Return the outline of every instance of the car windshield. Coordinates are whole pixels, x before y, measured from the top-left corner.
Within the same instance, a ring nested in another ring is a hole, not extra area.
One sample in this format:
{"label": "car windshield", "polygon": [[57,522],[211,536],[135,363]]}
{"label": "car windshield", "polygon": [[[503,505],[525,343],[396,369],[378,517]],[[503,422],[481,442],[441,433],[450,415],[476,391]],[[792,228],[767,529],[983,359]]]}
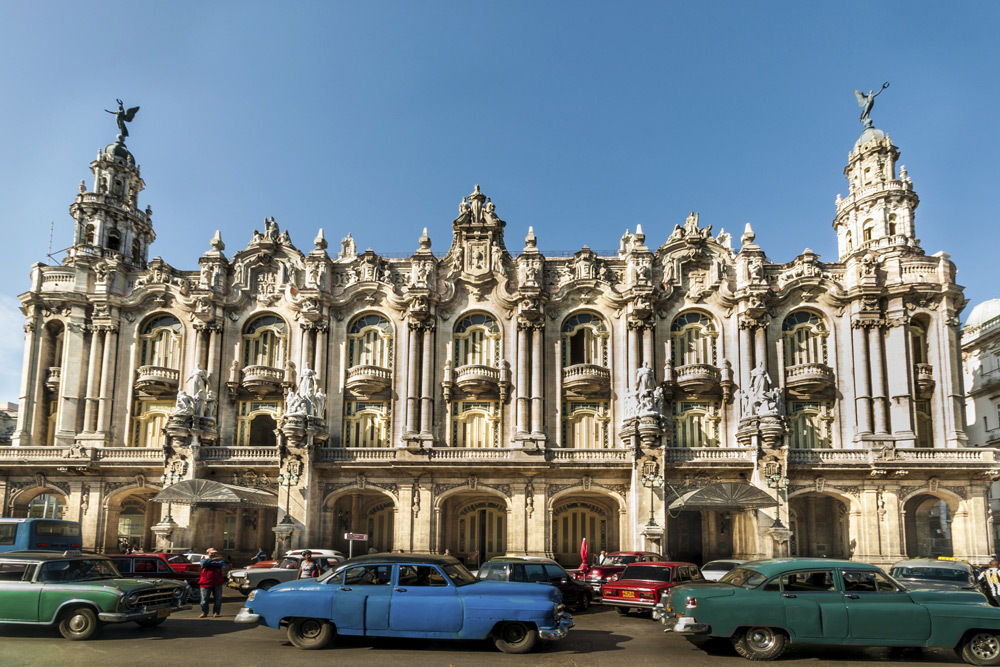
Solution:
{"label": "car windshield", "polygon": [[671,581],[671,568],[667,567],[656,567],[645,565],[633,565],[626,568],[621,575],[621,579],[625,580],[629,579],[650,581],[667,582]]}
{"label": "car windshield", "polygon": [[727,583],[744,588],[749,589],[755,588],[767,580],[766,576],[754,570],[743,567],[739,567],[731,570],[719,580],[719,583]]}
{"label": "car windshield", "polygon": [[295,558],[284,558],[276,567],[283,569],[295,569],[299,567],[299,560]]}
{"label": "car windshield", "polygon": [[451,579],[455,586],[461,586],[473,583],[477,581],[476,577],[462,564],[450,564],[443,566],[444,573]]}
{"label": "car windshield", "polygon": [[43,582],[69,582],[113,578],[117,578],[121,576],[110,560],[102,559],[80,559],[78,560],[53,561],[42,564],[39,580]]}
{"label": "car windshield", "polygon": [[631,555],[618,555],[610,557],[610,562],[606,564],[617,565],[625,565],[633,563],[637,561],[637,556]]}
{"label": "car windshield", "polygon": [[729,572],[739,564],[731,561],[712,561],[703,566],[701,570],[722,571]]}
{"label": "car windshield", "polygon": [[930,580],[951,582],[958,583],[967,583],[971,580],[969,573],[962,569],[958,569],[935,567],[908,567],[905,566],[893,568],[890,573],[894,578],[913,580]]}

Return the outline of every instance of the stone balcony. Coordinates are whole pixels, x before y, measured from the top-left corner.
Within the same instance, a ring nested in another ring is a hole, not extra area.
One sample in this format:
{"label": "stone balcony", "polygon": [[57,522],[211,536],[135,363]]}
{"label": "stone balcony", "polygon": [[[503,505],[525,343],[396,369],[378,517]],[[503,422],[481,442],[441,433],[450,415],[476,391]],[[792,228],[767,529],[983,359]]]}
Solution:
{"label": "stone balcony", "polygon": [[284,375],[284,371],[278,368],[256,365],[244,367],[243,372],[241,386],[247,391],[259,396],[281,391]]}
{"label": "stone balcony", "polygon": [[473,364],[458,367],[455,371],[455,385],[463,392],[474,397],[487,396],[494,396],[500,393],[501,378],[499,369],[484,365]]}
{"label": "stone balcony", "polygon": [[563,368],[563,386],[565,390],[571,393],[586,397],[608,397],[610,393],[611,379],[610,369],[595,364],[576,364]]}
{"label": "stone balcony", "polygon": [[61,382],[61,367],[49,367],[46,372],[45,383],[46,388],[50,390],[53,393],[58,393]]}
{"label": "stone balcony", "polygon": [[1000,368],[988,371],[980,371],[973,376],[972,386],[969,391],[973,396],[982,393],[1000,390]]}
{"label": "stone balcony", "polygon": [[179,385],[179,370],[165,367],[147,365],[139,367],[137,371],[136,379],[134,384],[135,388],[149,394],[160,395],[175,393]]}
{"label": "stone balcony", "polygon": [[208,465],[238,465],[255,463],[277,465],[279,461],[278,447],[260,446],[205,446],[199,450],[199,460]]}
{"label": "stone balcony", "polygon": [[931,397],[936,384],[933,375],[933,365],[921,363],[915,365],[914,370],[917,398],[921,400],[926,400]]}
{"label": "stone balcony", "polygon": [[835,381],[833,370],[825,364],[819,363],[808,363],[785,367],[785,380],[789,393],[796,398],[805,398],[829,393],[834,389]]}
{"label": "stone balcony", "polygon": [[679,463],[693,462],[698,463],[721,463],[728,465],[740,462],[747,462],[752,463],[754,459],[754,450],[746,447],[667,447],[665,457],[666,462]]}
{"label": "stone balcony", "polygon": [[679,389],[692,394],[707,394],[719,391],[721,380],[721,372],[717,367],[707,364],[689,364],[674,367],[674,379]]}
{"label": "stone balcony", "polygon": [[354,394],[360,397],[369,397],[384,392],[390,388],[392,380],[391,370],[371,365],[357,365],[347,370],[346,388]]}

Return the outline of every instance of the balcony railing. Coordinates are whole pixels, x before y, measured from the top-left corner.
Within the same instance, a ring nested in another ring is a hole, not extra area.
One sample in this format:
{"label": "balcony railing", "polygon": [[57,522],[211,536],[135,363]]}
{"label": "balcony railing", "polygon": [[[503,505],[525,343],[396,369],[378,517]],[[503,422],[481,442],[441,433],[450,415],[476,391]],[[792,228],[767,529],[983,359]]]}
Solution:
{"label": "balcony railing", "polygon": [[438,447],[430,450],[430,459],[440,461],[475,461],[504,460],[512,458],[516,450],[505,448],[493,448],[489,447],[475,448],[443,447]]}
{"label": "balcony railing", "polygon": [[832,389],[835,383],[833,370],[825,364],[819,363],[806,363],[786,367],[786,384],[791,393],[797,396],[806,396],[826,392]]}
{"label": "balcony railing", "polygon": [[244,389],[253,393],[261,395],[280,389],[284,376],[284,371],[280,368],[258,365],[251,365],[243,369],[242,385]]}
{"label": "balcony railing", "polygon": [[671,447],[666,450],[666,460],[672,462],[701,462],[724,461],[753,461],[753,449],[740,447],[735,448],[715,447]]}
{"label": "balcony railing", "polygon": [[721,372],[717,367],[707,364],[688,364],[675,367],[674,372],[675,381],[682,390],[696,394],[702,394],[716,391],[720,388]]}
{"label": "balcony railing", "polygon": [[199,459],[203,461],[214,461],[255,462],[276,463],[279,457],[278,448],[265,446],[208,446],[200,448]]}
{"label": "balcony railing", "polygon": [[549,450],[549,458],[553,461],[564,463],[578,462],[593,463],[606,463],[625,462],[629,461],[630,451],[623,449],[595,449],[558,448]]}
{"label": "balcony railing", "polygon": [[563,386],[567,391],[586,396],[595,396],[609,392],[611,377],[610,369],[594,364],[574,364],[563,369]]}
{"label": "balcony railing", "polygon": [[161,448],[157,447],[97,447],[94,451],[94,459],[98,461],[114,461],[137,462],[147,463],[151,461],[162,462],[163,458],[163,452]]}
{"label": "balcony railing", "polygon": [[140,389],[152,393],[169,393],[176,392],[179,385],[179,370],[165,367],[147,365],[139,367],[137,373],[135,384],[136,389]]}
{"label": "balcony railing", "polygon": [[58,392],[61,382],[61,367],[49,367],[46,372],[45,386],[53,393]]}
{"label": "balcony railing", "polygon": [[490,366],[474,364],[457,367],[455,371],[455,384],[464,392],[472,395],[491,394],[498,392],[500,383],[500,370]]}
{"label": "balcony railing", "polygon": [[358,448],[322,448],[315,450],[318,462],[352,461],[357,462],[373,462],[394,461],[397,457],[397,449],[388,447]]}
{"label": "balcony railing", "polygon": [[[896,448],[894,461],[955,463],[976,462],[991,462],[995,460],[994,449],[964,449],[922,448]],[[872,461],[872,452],[867,449],[790,449],[788,453],[789,463],[806,463],[817,464],[828,463],[835,464],[868,463]]]}
{"label": "balcony railing", "polygon": [[348,390],[360,396],[370,396],[386,390],[391,386],[392,374],[390,370],[382,367],[371,365],[357,365],[347,370],[346,386]]}

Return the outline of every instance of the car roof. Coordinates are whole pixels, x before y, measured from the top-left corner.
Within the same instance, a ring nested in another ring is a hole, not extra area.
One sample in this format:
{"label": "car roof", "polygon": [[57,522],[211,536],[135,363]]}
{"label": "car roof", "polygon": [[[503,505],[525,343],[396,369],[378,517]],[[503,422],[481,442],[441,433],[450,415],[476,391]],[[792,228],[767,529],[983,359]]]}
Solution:
{"label": "car roof", "polygon": [[614,551],[605,555],[609,556],[630,555],[641,556],[648,555],[659,556],[661,555],[655,552],[637,551]]}
{"label": "car roof", "polygon": [[82,553],[78,551],[9,551],[0,553],[0,559],[8,559],[42,561],[74,559],[83,559],[92,560],[96,558],[105,559],[106,557],[102,555],[89,553]]}
{"label": "car roof", "polygon": [[554,560],[546,557],[534,556],[503,556],[491,558],[487,563],[498,562],[539,562],[547,564],[559,564]]}
{"label": "car roof", "polygon": [[755,570],[766,576],[772,576],[783,572],[813,568],[821,569],[840,568],[878,570],[876,566],[862,562],[838,559],[818,558],[778,558],[753,561],[742,564]]}
{"label": "car roof", "polygon": [[717,559],[712,561],[711,561],[702,566],[703,569],[715,564],[724,563],[728,563],[741,564],[749,562],[749,561],[738,559]]}
{"label": "car roof", "polygon": [[930,558],[919,558],[915,559],[910,559],[897,562],[891,567],[918,567],[931,568],[971,570],[971,565],[963,561],[951,560],[942,560]]}
{"label": "car roof", "polygon": [[418,554],[379,553],[357,556],[343,562],[342,565],[353,565],[371,563],[407,563],[430,564],[444,565],[461,564],[456,558],[450,556],[427,554]]}

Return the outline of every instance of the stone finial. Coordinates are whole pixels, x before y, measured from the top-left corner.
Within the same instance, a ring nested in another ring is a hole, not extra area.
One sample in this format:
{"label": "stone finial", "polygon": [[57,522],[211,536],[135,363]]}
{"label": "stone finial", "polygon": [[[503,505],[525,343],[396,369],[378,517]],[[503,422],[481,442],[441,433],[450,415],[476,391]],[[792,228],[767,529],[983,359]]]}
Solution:
{"label": "stone finial", "polygon": [[645,235],[642,229],[641,223],[637,224],[636,231],[633,237],[636,244],[641,245],[645,242]]}
{"label": "stone finial", "polygon": [[428,230],[425,226],[419,239],[419,243],[420,249],[425,250],[430,249],[432,244],[431,239],[428,234]]}
{"label": "stone finial", "polygon": [[753,243],[755,239],[755,234],[749,222],[746,222],[745,229],[743,234],[741,237],[741,243],[745,245]]}
{"label": "stone finial", "polygon": [[85,180],[81,179],[81,180],[78,187],[79,188],[79,192],[82,194],[86,192],[86,187]]}
{"label": "stone finial", "polygon": [[212,249],[220,252],[225,249],[225,245],[221,238],[221,234],[220,230],[216,230],[215,233],[210,242]]}
{"label": "stone finial", "polygon": [[318,233],[314,240],[314,245],[317,250],[324,250],[328,247],[328,243],[325,238],[323,228],[319,228]]}
{"label": "stone finial", "polygon": [[533,230],[533,226],[529,226],[528,232],[525,238],[525,247],[533,249],[537,247],[537,238]]}

